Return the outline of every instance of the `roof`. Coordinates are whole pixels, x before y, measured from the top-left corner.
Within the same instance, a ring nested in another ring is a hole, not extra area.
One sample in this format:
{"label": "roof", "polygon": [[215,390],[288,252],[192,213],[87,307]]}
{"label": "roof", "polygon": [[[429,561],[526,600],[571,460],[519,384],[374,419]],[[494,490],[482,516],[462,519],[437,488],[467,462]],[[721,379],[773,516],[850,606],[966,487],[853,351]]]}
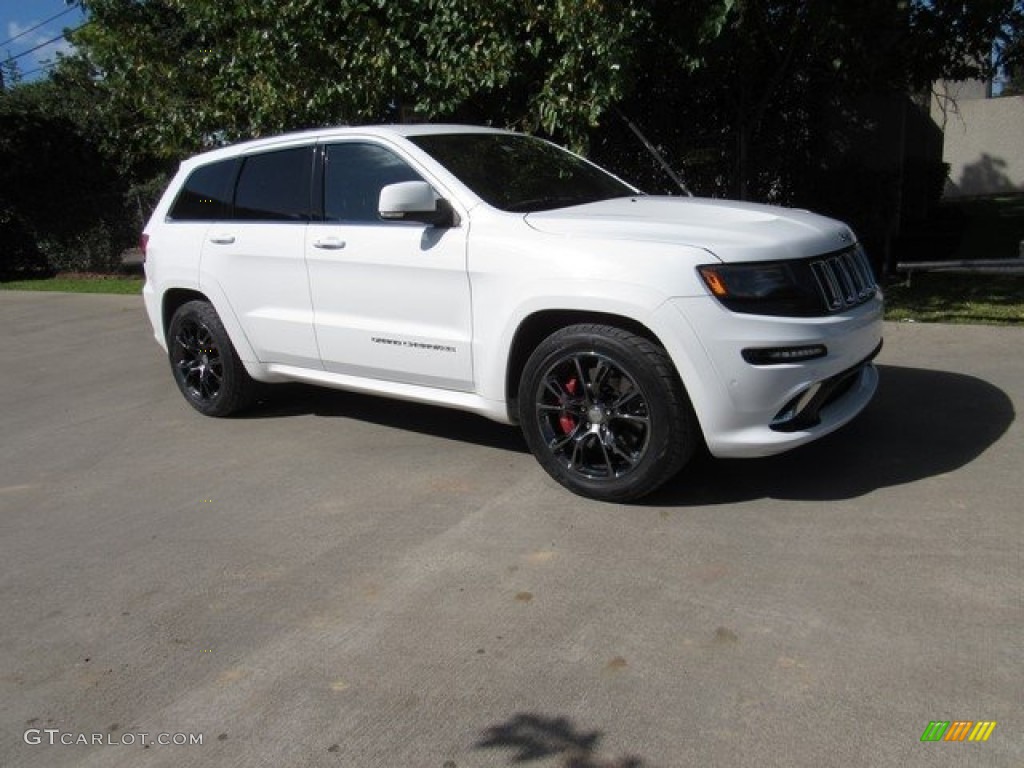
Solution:
{"label": "roof", "polygon": [[411,124],[388,124],[357,126],[331,126],[255,139],[229,145],[195,155],[181,163],[190,166],[225,157],[230,157],[252,150],[303,143],[312,140],[361,136],[366,137],[405,137],[459,133],[486,133],[505,134],[513,132],[491,127],[460,124],[444,124],[415,123]]}

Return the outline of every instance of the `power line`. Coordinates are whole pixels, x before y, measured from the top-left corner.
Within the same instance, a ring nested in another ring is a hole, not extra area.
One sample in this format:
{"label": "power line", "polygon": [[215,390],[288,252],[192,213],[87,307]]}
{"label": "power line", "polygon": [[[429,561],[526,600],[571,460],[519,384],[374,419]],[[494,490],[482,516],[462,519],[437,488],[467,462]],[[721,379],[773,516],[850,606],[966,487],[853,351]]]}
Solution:
{"label": "power line", "polygon": [[66,35],[77,31],[87,26],[93,22],[88,21],[76,27],[33,47],[15,56],[6,58],[5,61],[15,61],[42,48],[52,44],[66,37]]}
{"label": "power line", "polygon": [[40,72],[44,72],[48,74],[55,70],[60,63],[60,61],[54,61],[50,60],[33,69],[24,72],[18,71],[17,76],[23,81],[29,77]]}
{"label": "power line", "polygon": [[5,41],[0,43],[0,47],[5,46],[47,24],[69,13],[79,7],[77,2],[63,11],[25,30]]}
{"label": "power line", "polygon": [[18,77],[23,80],[34,74],[45,71],[49,71],[56,67],[56,62],[52,62],[28,71],[26,72],[19,72]]}

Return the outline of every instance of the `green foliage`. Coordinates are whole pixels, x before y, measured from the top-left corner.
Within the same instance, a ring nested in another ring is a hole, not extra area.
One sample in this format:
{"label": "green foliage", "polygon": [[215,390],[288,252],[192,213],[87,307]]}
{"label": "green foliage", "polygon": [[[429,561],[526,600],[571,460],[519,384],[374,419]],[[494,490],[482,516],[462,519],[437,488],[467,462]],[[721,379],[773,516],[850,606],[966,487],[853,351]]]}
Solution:
{"label": "green foliage", "polygon": [[0,254],[0,274],[5,280],[21,274],[71,269],[87,271],[108,271],[120,265],[120,252],[132,239],[133,222],[124,216],[123,180],[113,165],[82,128],[58,112],[45,94],[50,85],[22,86],[0,97],[0,224],[6,246]]}
{"label": "green foliage", "polygon": [[[93,23],[75,34],[74,43],[102,77],[102,87],[115,113],[135,115],[135,123],[115,126],[121,139],[143,151],[151,148],[166,157],[177,157],[217,143],[304,127],[400,119],[471,119],[543,131],[578,145],[611,104],[622,97],[629,78],[631,57],[649,24],[650,15],[640,0],[554,0],[489,4],[465,0],[419,0],[397,3],[386,0],[292,0],[146,0],[127,4],[118,0],[91,0],[85,3]],[[700,3],[688,20],[701,25],[706,14]]]}
{"label": "green foliage", "polygon": [[32,234],[15,211],[9,207],[0,205],[0,242],[2,246],[0,253],[0,281],[4,281],[29,276],[36,276],[48,274],[49,270],[44,256],[39,249]]}

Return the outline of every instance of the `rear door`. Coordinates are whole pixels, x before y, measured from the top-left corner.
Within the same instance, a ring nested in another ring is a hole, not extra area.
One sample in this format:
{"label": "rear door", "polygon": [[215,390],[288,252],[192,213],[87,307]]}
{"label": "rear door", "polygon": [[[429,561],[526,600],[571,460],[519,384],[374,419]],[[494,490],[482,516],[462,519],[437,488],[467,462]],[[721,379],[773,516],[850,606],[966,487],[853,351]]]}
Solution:
{"label": "rear door", "polygon": [[232,218],[212,225],[206,232],[201,265],[201,282],[206,290],[219,290],[235,314],[259,360],[266,363],[278,363],[320,368],[320,361],[313,328],[312,308],[304,256],[306,231],[311,218],[311,181],[315,148],[312,144],[251,154],[242,158],[234,188]]}

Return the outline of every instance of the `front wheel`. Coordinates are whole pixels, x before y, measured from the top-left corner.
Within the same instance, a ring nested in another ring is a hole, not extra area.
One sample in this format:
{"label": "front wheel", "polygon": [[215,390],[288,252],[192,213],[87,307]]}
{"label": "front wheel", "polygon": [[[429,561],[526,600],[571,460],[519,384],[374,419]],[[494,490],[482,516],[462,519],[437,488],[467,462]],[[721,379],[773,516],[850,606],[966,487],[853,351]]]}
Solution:
{"label": "front wheel", "polygon": [[559,330],[540,343],[525,365],[519,388],[519,417],[525,439],[538,461],[554,479],[577,494],[605,501],[626,502],[648,494],[675,475],[692,455],[700,440],[693,409],[665,351],[644,337],[616,327],[601,325],[575,325]]}
{"label": "front wheel", "polygon": [[186,400],[197,410],[205,415],[217,417],[226,416],[243,409],[253,401],[255,384],[244,368],[216,311],[208,302],[197,300],[185,303],[175,311],[170,323],[167,338],[169,359],[176,383]]}

